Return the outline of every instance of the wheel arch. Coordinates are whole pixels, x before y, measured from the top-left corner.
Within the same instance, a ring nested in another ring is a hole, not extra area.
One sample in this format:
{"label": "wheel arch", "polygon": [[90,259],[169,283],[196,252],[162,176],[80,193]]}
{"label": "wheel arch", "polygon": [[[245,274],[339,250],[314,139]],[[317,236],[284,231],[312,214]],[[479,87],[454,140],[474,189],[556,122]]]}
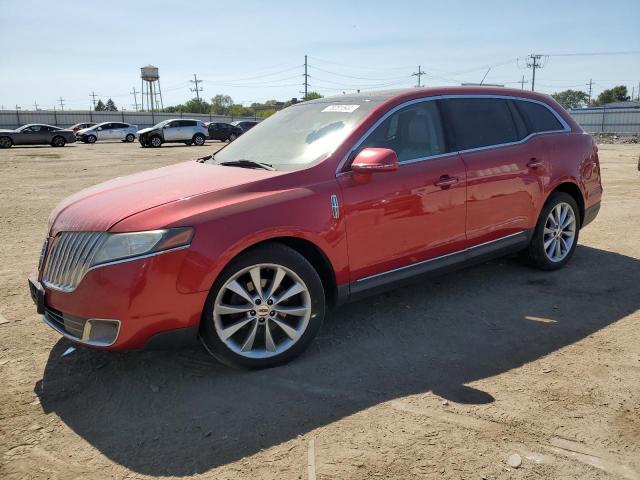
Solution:
{"label": "wheel arch", "polygon": [[236,258],[248,251],[267,244],[279,243],[288,247],[302,255],[313,266],[320,278],[325,292],[326,302],[329,307],[335,306],[339,302],[335,271],[331,262],[326,254],[318,245],[307,239],[294,236],[278,236],[260,240],[236,252],[228,260],[220,269],[220,273]]}
{"label": "wheel arch", "polygon": [[555,186],[553,190],[549,194],[545,200],[545,203],[553,193],[557,192],[561,192],[566,193],[573,197],[577,204],[579,209],[580,221],[580,225],[582,226],[584,220],[585,212],[585,201],[581,190],[577,184],[569,181],[565,181]]}

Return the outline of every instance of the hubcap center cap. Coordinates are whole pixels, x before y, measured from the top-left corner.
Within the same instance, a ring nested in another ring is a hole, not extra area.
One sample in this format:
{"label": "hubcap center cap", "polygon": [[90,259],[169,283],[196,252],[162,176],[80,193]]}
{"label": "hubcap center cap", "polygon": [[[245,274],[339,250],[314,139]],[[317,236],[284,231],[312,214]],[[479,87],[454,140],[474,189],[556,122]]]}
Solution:
{"label": "hubcap center cap", "polygon": [[266,316],[268,315],[270,310],[269,306],[265,305],[261,305],[256,307],[256,311],[259,317],[260,316]]}

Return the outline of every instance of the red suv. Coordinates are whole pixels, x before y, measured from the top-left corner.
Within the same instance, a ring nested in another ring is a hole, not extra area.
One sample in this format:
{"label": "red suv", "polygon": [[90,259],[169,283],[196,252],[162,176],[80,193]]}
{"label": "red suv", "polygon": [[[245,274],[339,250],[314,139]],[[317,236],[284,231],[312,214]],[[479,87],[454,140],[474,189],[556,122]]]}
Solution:
{"label": "red suv", "polygon": [[224,363],[246,367],[269,367],[289,360],[304,351],[318,332],[327,308],[397,285],[412,278],[478,262],[511,252],[523,251],[534,265],[547,271],[563,267],[574,253],[580,229],[596,217],[602,194],[597,146],[553,99],[537,93],[489,87],[453,87],[367,93],[303,102],[278,112],[212,156],[109,181],[69,197],[52,212],[47,240],[42,250],[38,279],[30,281],[31,293],[46,322],[59,333],[79,343],[106,349],[134,349],[159,342],[200,337],[207,349]]}

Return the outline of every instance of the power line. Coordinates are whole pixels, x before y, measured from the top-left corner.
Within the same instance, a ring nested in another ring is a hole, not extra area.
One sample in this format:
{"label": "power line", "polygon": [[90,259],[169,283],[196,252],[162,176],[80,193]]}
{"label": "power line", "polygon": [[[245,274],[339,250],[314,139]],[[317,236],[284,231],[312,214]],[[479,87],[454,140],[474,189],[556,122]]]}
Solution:
{"label": "power line", "polygon": [[412,73],[412,76],[416,76],[418,80],[418,82],[417,87],[421,87],[421,78],[423,74],[424,76],[426,72],[425,72],[421,70],[421,66],[419,64],[418,68],[418,72],[416,72]]}
{"label": "power line", "polygon": [[582,56],[596,56],[619,55],[639,55],[640,51],[613,51],[609,52],[596,52],[574,53],[565,53],[549,54],[545,54],[542,56],[553,57],[559,57]]}

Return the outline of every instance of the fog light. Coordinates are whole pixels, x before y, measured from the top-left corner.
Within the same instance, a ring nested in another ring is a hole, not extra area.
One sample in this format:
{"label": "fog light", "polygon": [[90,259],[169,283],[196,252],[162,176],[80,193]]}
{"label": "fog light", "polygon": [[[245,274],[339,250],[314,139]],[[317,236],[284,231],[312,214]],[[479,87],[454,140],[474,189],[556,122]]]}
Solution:
{"label": "fog light", "polygon": [[118,320],[99,319],[88,319],[85,324],[82,339],[82,341],[91,345],[102,346],[108,346],[113,344],[116,340],[119,331],[120,323]]}

